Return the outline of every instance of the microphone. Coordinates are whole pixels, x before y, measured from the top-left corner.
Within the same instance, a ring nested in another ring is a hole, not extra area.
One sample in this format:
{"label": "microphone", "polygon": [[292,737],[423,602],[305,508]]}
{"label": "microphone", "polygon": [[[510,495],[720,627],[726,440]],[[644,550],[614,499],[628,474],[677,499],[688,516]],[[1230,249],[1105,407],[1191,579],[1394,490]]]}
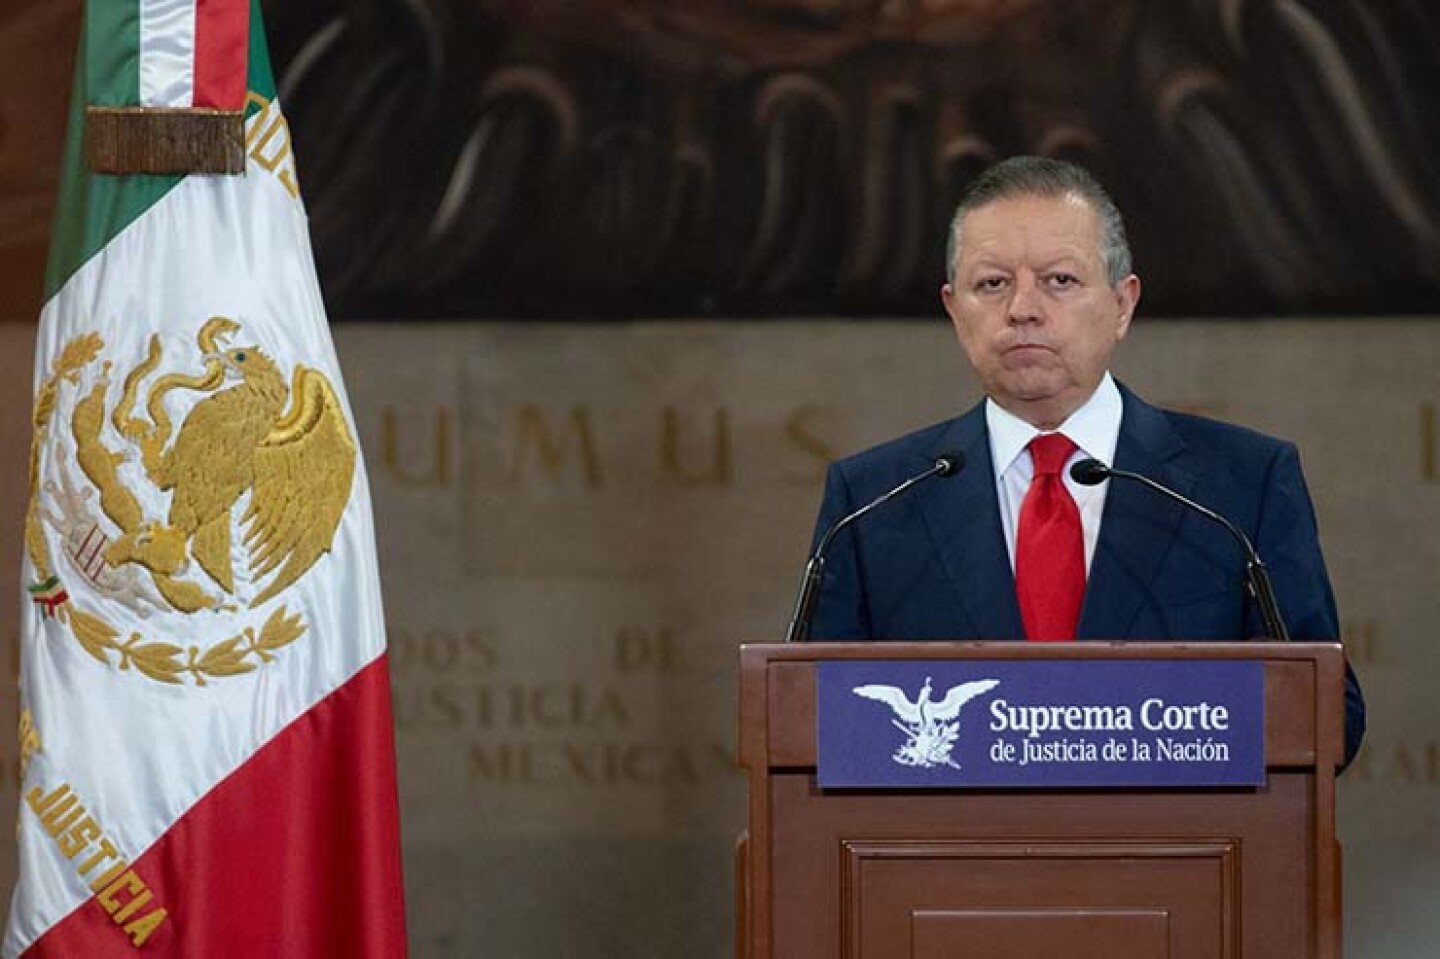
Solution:
{"label": "microphone", "polygon": [[963,469],[965,461],[963,454],[957,451],[944,453],[936,457],[932,466],[922,472],[910,477],[894,488],[836,522],[825,533],[807,563],[785,642],[803,642],[807,640],[824,571],[825,553],[833,539],[842,529],[886,502],[904,493],[917,484],[934,476],[947,477],[955,475]]}
{"label": "microphone", "polygon": [[1247,591],[1257,601],[1269,636],[1281,641],[1289,641],[1290,637],[1280,613],[1268,572],[1250,540],[1245,533],[1226,518],[1145,475],[1129,471],[1112,468],[1093,458],[1079,461],[1073,465],[1070,471],[1071,478],[1080,485],[1093,486],[1112,478],[1136,481],[1196,512],[1227,529],[1240,544],[1247,558],[1246,569]]}

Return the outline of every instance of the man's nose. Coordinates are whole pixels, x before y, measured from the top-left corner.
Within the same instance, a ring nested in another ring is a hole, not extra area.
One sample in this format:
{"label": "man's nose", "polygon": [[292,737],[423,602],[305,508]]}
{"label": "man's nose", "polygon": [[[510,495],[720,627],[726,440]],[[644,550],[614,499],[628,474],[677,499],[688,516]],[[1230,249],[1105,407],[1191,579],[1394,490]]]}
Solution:
{"label": "man's nose", "polygon": [[1009,304],[1009,318],[1012,323],[1022,323],[1035,322],[1043,319],[1043,304],[1040,290],[1034,277],[1020,276],[1016,278]]}

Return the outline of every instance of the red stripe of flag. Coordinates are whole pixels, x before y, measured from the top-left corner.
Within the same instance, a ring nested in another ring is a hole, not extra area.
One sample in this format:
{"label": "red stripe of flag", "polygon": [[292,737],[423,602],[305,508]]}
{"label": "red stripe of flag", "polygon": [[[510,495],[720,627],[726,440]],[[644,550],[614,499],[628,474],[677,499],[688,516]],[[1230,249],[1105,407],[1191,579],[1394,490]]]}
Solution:
{"label": "red stripe of flag", "polygon": [[232,110],[243,109],[247,89],[250,0],[196,0],[194,83],[193,106]]}
{"label": "red stripe of flag", "polygon": [[131,865],[169,915],[139,951],[93,897],[60,921],[23,953],[23,959],[252,959],[404,959],[406,948],[388,662],[383,655],[287,727],[200,800]]}

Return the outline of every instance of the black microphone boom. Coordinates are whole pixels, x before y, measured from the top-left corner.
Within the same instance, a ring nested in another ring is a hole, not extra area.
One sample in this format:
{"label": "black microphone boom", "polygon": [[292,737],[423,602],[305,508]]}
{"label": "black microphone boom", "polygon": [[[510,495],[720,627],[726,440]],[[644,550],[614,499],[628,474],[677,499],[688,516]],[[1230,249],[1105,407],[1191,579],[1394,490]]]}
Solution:
{"label": "black microphone boom", "polygon": [[1228,519],[1143,474],[1112,468],[1095,459],[1085,459],[1073,464],[1070,473],[1072,479],[1081,485],[1094,486],[1110,478],[1117,478],[1136,481],[1223,526],[1238,540],[1246,556],[1246,578],[1248,591],[1257,602],[1270,637],[1283,641],[1289,641],[1290,637],[1280,613],[1268,572],[1249,538]]}
{"label": "black microphone boom", "polygon": [[824,571],[825,553],[834,537],[846,526],[888,501],[904,493],[917,484],[934,476],[946,477],[956,475],[964,467],[964,455],[958,452],[949,452],[937,456],[932,466],[926,470],[909,478],[894,488],[873,500],[858,510],[847,515],[831,526],[822,537],[807,564],[785,641],[790,642],[803,642],[807,639]]}

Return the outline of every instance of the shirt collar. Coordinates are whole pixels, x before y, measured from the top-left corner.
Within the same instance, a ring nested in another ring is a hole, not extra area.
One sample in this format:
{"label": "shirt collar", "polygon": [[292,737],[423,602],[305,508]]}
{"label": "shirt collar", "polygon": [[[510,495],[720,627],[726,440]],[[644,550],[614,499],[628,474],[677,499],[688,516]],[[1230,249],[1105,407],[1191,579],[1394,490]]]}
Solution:
{"label": "shirt collar", "polygon": [[[1123,411],[1123,400],[1108,370],[1089,399],[1063,422],[1057,430],[1069,438],[1086,456],[1095,458],[1108,465],[1113,465]],[[993,463],[997,477],[1006,473],[1029,443],[1041,431],[987,398],[985,410]]]}

